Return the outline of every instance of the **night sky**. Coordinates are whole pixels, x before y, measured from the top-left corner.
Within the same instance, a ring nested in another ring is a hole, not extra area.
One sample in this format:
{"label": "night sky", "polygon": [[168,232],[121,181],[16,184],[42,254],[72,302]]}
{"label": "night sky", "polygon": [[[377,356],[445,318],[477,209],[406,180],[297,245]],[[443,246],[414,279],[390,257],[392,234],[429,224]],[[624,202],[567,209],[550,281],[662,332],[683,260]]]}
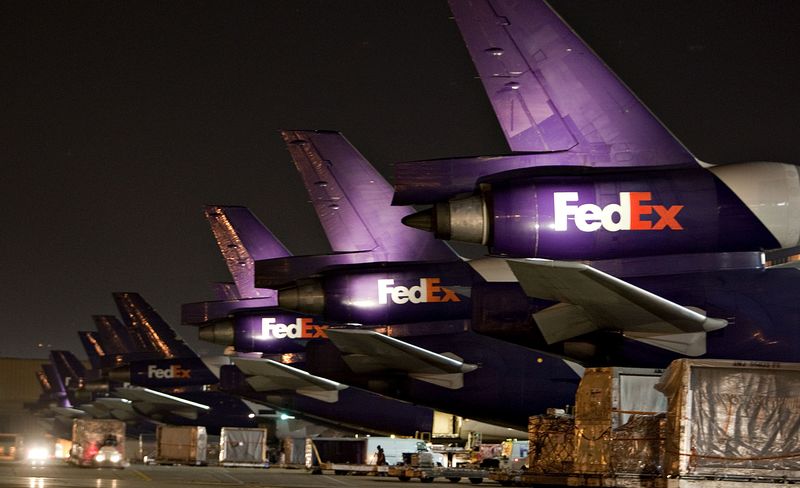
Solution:
{"label": "night sky", "polygon": [[[2,199],[0,253],[2,330],[1,357],[46,357],[48,345],[82,353],[75,331],[92,329],[91,314],[118,314],[110,294],[114,291],[139,291],[173,326],[178,326],[180,304],[213,298],[208,284],[229,278],[201,210],[204,204],[248,205],[295,254],[327,252],[327,244],[277,130],[282,129],[338,129],[391,180],[391,162],[455,156],[501,153],[507,150],[459,33],[444,1],[79,1],[0,1],[0,195]],[[757,160],[799,162],[797,65],[800,60],[800,5],[793,0],[733,1],[558,0],[552,5],[698,158],[712,163]],[[194,328],[178,327],[182,335],[201,353],[217,350],[197,340]]]}

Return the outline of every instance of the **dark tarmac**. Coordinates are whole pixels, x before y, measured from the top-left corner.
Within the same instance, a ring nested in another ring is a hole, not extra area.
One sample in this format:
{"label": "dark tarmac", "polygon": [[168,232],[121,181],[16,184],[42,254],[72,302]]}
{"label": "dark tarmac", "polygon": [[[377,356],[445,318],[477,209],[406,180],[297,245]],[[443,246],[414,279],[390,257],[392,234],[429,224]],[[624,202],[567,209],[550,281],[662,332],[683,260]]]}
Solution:
{"label": "dark tarmac", "polygon": [[[134,465],[124,469],[97,469],[81,468],[59,463],[38,467],[17,463],[0,464],[0,487],[31,488],[181,488],[211,486],[216,487],[234,486],[292,488],[343,487],[406,487],[422,484],[418,479],[403,483],[394,477],[359,476],[313,475],[304,470],[273,468],[231,468],[207,466],[162,466]],[[433,484],[455,485],[444,479],[436,479]],[[482,484],[488,486],[500,486],[496,483],[488,480]],[[471,485],[465,478],[459,484]]]}

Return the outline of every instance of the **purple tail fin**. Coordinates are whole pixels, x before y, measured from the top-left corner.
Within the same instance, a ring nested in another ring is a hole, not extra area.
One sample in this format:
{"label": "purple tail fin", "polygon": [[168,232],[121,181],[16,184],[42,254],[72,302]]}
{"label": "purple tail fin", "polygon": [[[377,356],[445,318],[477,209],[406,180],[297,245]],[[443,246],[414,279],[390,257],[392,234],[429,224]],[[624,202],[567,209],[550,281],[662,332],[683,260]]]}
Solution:
{"label": "purple tail fin", "polygon": [[340,133],[321,131],[283,131],[282,135],[309,194],[313,205],[334,252],[369,252],[375,255],[375,261],[441,261],[454,259],[455,255],[448,245],[435,239],[432,234],[407,227],[401,224],[401,219],[416,211],[411,207],[391,207],[393,189],[384,178]]}
{"label": "purple tail fin", "polygon": [[603,62],[544,1],[486,0],[479,1],[451,0],[450,6],[511,149],[518,152],[544,152],[567,151],[585,154],[588,165],[639,166],[678,164],[694,164],[694,159]]}
{"label": "purple tail fin", "polygon": [[79,331],[78,333],[80,340],[90,362],[92,369],[98,370],[103,367],[102,357],[105,356],[105,352],[102,347],[98,339],[97,333],[92,331]]}
{"label": "purple tail fin", "polygon": [[450,6],[510,148],[515,154],[504,156],[457,158],[399,163],[395,165],[395,204],[430,203],[446,200],[460,194],[473,192],[480,179],[490,175],[522,168],[549,166],[627,167],[696,166],[698,162],[598,57],[543,0],[450,0]]}
{"label": "purple tail fin", "polygon": [[243,298],[240,293],[238,288],[235,283],[213,283],[212,285],[214,294],[217,300],[221,301],[234,300],[238,300]]}
{"label": "purple tail fin", "polygon": [[150,305],[138,293],[122,292],[116,292],[113,296],[123,320],[131,330],[141,331],[141,335],[147,343],[147,351],[156,351],[162,358],[191,357],[197,356]]}
{"label": "purple tail fin", "polygon": [[42,371],[44,378],[49,386],[49,390],[45,392],[51,400],[55,400],[59,406],[69,406],[69,401],[67,397],[67,391],[61,376],[58,372],[54,364],[50,363],[46,363],[42,365]]}
{"label": "purple tail fin", "polygon": [[63,382],[55,367],[52,363],[43,363],[42,366],[42,372],[47,383],[49,387],[49,391],[53,393],[66,393],[66,390],[63,384]]}
{"label": "purple tail fin", "polygon": [[97,338],[104,348],[106,354],[111,355],[123,355],[132,353],[138,350],[144,351],[148,350],[142,337],[134,338],[130,330],[123,325],[115,316],[105,315],[97,315],[92,317],[98,334]]}
{"label": "purple tail fin", "polygon": [[[37,379],[44,394],[50,394],[53,390],[52,386],[44,370],[37,370],[36,373]],[[43,367],[46,365],[42,365]]]}
{"label": "purple tail fin", "polygon": [[240,298],[258,298],[274,294],[270,291],[262,291],[254,287],[254,261],[268,259],[287,257],[291,255],[283,245],[248,208],[239,206],[227,206],[213,205],[205,207],[205,215],[210,225],[221,253],[234,280]]}
{"label": "purple tail fin", "polygon": [[65,388],[71,388],[78,387],[86,375],[86,370],[84,366],[70,351],[60,350],[52,350],[50,353],[50,360],[59,376],[60,376]]}

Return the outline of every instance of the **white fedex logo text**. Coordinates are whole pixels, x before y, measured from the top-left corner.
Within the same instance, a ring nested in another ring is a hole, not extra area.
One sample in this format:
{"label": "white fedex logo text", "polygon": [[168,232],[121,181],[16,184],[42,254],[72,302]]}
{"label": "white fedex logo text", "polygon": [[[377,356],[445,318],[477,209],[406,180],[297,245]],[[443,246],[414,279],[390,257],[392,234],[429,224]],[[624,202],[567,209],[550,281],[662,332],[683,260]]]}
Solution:
{"label": "white fedex logo text", "polygon": [[378,279],[378,292],[379,304],[388,304],[390,299],[393,303],[398,304],[413,303],[411,304],[426,303],[455,302],[460,302],[460,299],[453,290],[438,285],[441,280],[438,278],[421,278],[418,285],[409,287],[394,285],[394,279]]}
{"label": "white fedex logo text", "polygon": [[275,318],[265,317],[261,321],[261,336],[257,336],[256,339],[285,339],[283,338],[298,339],[326,338],[324,330],[327,326],[313,324],[311,318],[297,318],[295,322],[290,324],[278,323]]}
{"label": "white fedex logo text", "polygon": [[[579,201],[578,192],[554,192],[554,231],[568,231],[569,216],[573,217],[577,229],[583,232],[593,232],[602,229],[612,232],[623,230],[683,230],[676,217],[684,206],[678,205],[667,207],[660,205],[651,205],[643,203],[652,199],[651,192],[620,192],[620,204],[613,203],[602,207],[590,203],[579,205],[571,204]],[[658,217],[657,221],[643,220],[642,216],[654,215]]]}
{"label": "white fedex logo text", "polygon": [[147,377],[151,379],[153,378],[160,379],[190,378],[191,370],[182,368],[180,365],[173,365],[167,368],[159,368],[155,365],[148,365],[147,372]]}

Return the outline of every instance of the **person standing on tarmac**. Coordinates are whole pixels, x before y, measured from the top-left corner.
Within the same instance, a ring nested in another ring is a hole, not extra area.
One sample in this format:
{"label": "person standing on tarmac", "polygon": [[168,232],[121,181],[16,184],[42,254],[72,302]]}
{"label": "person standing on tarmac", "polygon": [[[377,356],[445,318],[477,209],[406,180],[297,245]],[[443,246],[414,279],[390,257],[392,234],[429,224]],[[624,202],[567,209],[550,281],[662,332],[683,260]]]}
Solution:
{"label": "person standing on tarmac", "polygon": [[379,445],[377,447],[376,461],[376,465],[380,466],[382,465],[386,465],[386,460],[383,448]]}

